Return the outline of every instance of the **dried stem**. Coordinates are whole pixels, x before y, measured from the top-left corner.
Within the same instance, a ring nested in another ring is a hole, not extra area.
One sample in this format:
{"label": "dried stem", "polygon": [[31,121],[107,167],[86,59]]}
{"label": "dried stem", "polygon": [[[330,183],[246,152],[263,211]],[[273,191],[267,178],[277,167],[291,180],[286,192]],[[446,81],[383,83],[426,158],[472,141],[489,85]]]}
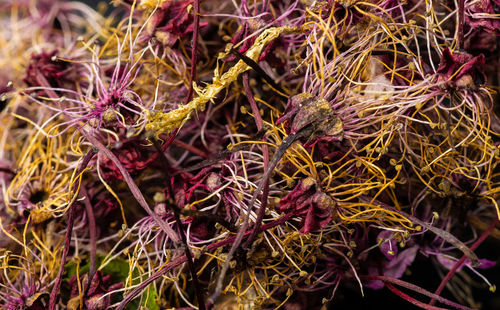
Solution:
{"label": "dried stem", "polygon": [[[258,227],[259,227],[264,217],[267,206],[269,190],[269,180],[265,179],[261,199],[261,204],[257,213],[257,217],[254,228],[250,236],[247,240],[244,246],[245,248],[249,248],[256,236]],[[252,110],[258,130],[262,130],[263,124],[259,109],[256,102],[250,87],[248,73],[243,73],[243,83],[244,89]],[[268,146],[265,144],[262,145],[263,158],[264,166],[263,164],[264,171],[267,171],[269,162]]]}
{"label": "dried stem", "polygon": [[253,195],[249,203],[248,208],[235,240],[227,255],[218,279],[215,290],[209,299],[209,302],[214,303],[220,295],[222,290],[222,284],[229,267],[230,262],[236,250],[240,245],[247,231],[250,213],[252,212],[253,206],[259,194],[261,193],[264,186],[282,157],[286,152],[287,149],[298,139],[311,133],[307,130],[302,130],[295,134],[292,134],[283,140],[281,144],[276,151],[271,160],[268,168],[262,177],[262,180]]}
{"label": "dried stem", "polygon": [[[439,296],[446,285],[448,283],[455,273],[462,265],[468,257],[465,255],[463,255],[448,272],[441,282],[439,286],[435,291],[435,295]],[[490,225],[478,239],[474,243],[470,248],[473,251],[488,237],[495,228],[499,221],[498,217],[495,218]],[[437,299],[433,298],[429,303],[429,305],[434,305]]]}
{"label": "dried stem", "polygon": [[96,248],[97,234],[95,218],[93,208],[90,202],[90,197],[85,187],[82,185],[81,191],[84,198],[83,202],[85,206],[86,211],[89,223],[90,243],[90,267],[88,275],[88,284],[86,290],[89,288],[93,278],[97,271]]}
{"label": "dried stem", "polygon": [[198,46],[199,26],[200,14],[199,16],[200,10],[200,0],[193,0],[193,12],[194,16],[193,25],[192,51],[191,58],[191,67],[189,84],[189,88],[188,95],[186,99],[186,104],[191,100],[193,93],[193,83],[196,79],[196,74],[197,54]]}
{"label": "dried stem", "polygon": [[[67,256],[69,251],[72,231],[74,222],[74,201],[72,201],[69,207],[68,216],[68,222],[65,237],[65,241],[58,273],[56,277],[55,283],[52,289],[50,296],[49,306],[49,310],[54,310],[59,296],[59,291],[61,283]],[[83,158],[77,170],[76,171],[75,176],[80,175],[88,165],[93,156],[97,153],[93,148],[87,152]],[[79,188],[76,181],[73,190],[77,196]]]}
{"label": "dried stem", "polygon": [[457,41],[457,45],[459,50],[462,51],[464,50],[464,30],[465,10],[465,0],[458,0],[458,22]]}
{"label": "dried stem", "polygon": [[123,166],[117,157],[99,141],[91,134],[81,129],[81,133],[101,152],[112,161],[119,170],[130,189],[134,197],[137,201],[145,210],[155,221],[158,225],[167,235],[172,241],[178,243],[180,239],[170,226],[154,212],[151,209],[147,203],[142,193],[135,183],[133,179],[128,172]]}
{"label": "dried stem", "polygon": [[[193,285],[198,301],[198,306],[200,310],[205,310],[205,305],[203,293],[200,286],[197,275],[196,269],[194,265],[193,259],[185,233],[183,229],[183,225],[180,216],[180,211],[177,205],[173,204],[166,204],[173,207],[171,209],[173,212],[174,216],[182,242],[184,246],[186,256],[188,265],[192,278]],[[167,188],[172,198],[174,196],[174,192],[170,182],[171,181],[171,177],[168,171],[168,160],[163,152],[161,148],[156,141],[153,141],[154,146],[158,153],[161,164],[163,167],[162,171],[166,178]]]}
{"label": "dried stem", "polygon": [[205,152],[195,147],[177,139],[175,139],[172,141],[172,145],[173,144],[188,151],[201,157],[205,159],[208,159],[210,156]]}
{"label": "dried stem", "polygon": [[[288,98],[285,91],[260,67],[256,61],[232,48],[231,48],[230,52],[236,56],[237,58],[245,63],[250,67],[257,72],[259,76],[263,78],[266,83],[272,88],[283,98],[287,100]],[[247,92],[246,88],[245,87],[245,92]],[[248,92],[247,95],[248,97]]]}
{"label": "dried stem", "polygon": [[395,284],[423,295],[434,298],[438,301],[449,306],[459,309],[464,310],[473,310],[470,308],[451,301],[442,297],[432,293],[418,286],[399,279],[378,275],[363,275],[359,278],[366,280],[376,280],[383,281],[387,287],[389,284]]}
{"label": "dried stem", "polygon": [[402,292],[389,283],[386,283],[387,288],[397,295],[398,296],[414,305],[423,309],[430,310],[446,310],[448,309],[429,305],[417,300]]}

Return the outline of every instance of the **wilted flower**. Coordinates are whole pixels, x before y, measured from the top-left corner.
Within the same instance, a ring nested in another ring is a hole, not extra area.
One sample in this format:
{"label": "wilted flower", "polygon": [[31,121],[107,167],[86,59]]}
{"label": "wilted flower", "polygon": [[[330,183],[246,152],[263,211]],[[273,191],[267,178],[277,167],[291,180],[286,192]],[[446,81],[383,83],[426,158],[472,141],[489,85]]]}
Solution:
{"label": "wilted flower", "polygon": [[500,19],[497,17],[500,12],[500,1],[496,0],[477,0],[466,6],[466,10],[467,14],[465,15],[466,25],[473,30],[478,30],[495,33],[500,36]]}
{"label": "wilted flower", "polygon": [[32,87],[36,86],[58,88],[69,84],[74,83],[76,76],[74,70],[76,69],[70,63],[63,61],[57,59],[58,51],[56,50],[50,52],[44,52],[32,56],[31,61],[26,70],[26,76],[23,81],[29,86]]}
{"label": "wilted flower", "polygon": [[[147,168],[152,162],[156,160],[157,155],[155,154],[151,155],[148,151],[147,147],[141,145],[141,141],[134,140],[130,140],[120,144],[120,147],[115,149],[114,152],[124,167],[132,174],[137,173]],[[105,156],[102,156],[100,164],[103,170],[103,176],[107,179],[123,179],[123,177],[119,170],[110,159]]]}
{"label": "wilted flower", "polygon": [[292,213],[296,216],[301,217],[302,221],[299,225],[301,233],[306,233],[318,231],[330,223],[334,215],[334,209],[336,205],[335,201],[321,190],[312,178],[307,178],[299,181],[295,188],[283,198],[280,200],[280,211],[286,213]]}
{"label": "wilted flower", "polygon": [[[193,0],[184,1],[176,0],[171,1],[162,1],[160,8],[156,11],[147,25],[146,31],[150,37],[154,37],[165,46],[172,47],[179,39],[183,40],[189,37],[194,31],[193,20],[193,13],[188,11],[188,8],[193,6]],[[200,23],[200,28],[209,24],[205,22]]]}
{"label": "wilted flower", "polygon": [[458,52],[456,51],[452,53],[448,48],[444,48],[439,67],[436,72],[438,76],[438,82],[445,82],[446,85],[459,88],[468,87],[473,88],[486,82],[486,77],[482,69],[484,65],[485,59],[484,55],[474,56],[464,52]]}
{"label": "wilted flower", "polygon": [[334,112],[330,105],[325,99],[316,98],[311,94],[307,93],[303,93],[292,97],[288,100],[286,108],[283,115],[277,120],[277,124],[285,122],[284,126],[290,134],[295,134],[309,126],[312,126],[311,134],[306,137],[306,146],[312,146],[319,141],[338,141],[343,139],[343,122]]}

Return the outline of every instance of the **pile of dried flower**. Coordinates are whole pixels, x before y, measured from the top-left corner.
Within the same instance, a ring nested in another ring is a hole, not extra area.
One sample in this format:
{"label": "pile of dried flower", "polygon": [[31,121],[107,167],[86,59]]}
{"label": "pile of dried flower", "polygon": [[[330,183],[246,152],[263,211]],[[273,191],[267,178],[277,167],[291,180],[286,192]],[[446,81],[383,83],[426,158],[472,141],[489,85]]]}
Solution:
{"label": "pile of dried flower", "polygon": [[[475,252],[488,236],[498,242],[500,210],[500,123],[495,105],[499,82],[500,1],[494,0],[421,1],[411,0],[338,1],[332,0],[114,0],[93,9],[80,2],[57,0],[5,0],[0,3],[0,234],[0,304],[3,309],[163,309],[180,308],[209,309],[309,309],[335,307],[336,293],[356,287],[358,293],[385,288],[422,309],[468,309],[480,307],[470,292],[474,285],[496,290],[482,270],[494,267],[495,262]],[[432,263],[440,286],[423,288],[401,279],[418,259]],[[446,286],[453,298],[439,296]]]}

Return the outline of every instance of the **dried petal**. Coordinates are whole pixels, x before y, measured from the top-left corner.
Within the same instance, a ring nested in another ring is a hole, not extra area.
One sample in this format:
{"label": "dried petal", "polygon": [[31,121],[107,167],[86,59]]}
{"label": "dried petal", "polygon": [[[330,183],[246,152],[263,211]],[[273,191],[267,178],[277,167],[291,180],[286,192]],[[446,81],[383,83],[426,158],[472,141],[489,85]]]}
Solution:
{"label": "dried petal", "polygon": [[447,47],[443,52],[439,68],[437,70],[438,78],[438,82],[445,82],[449,85],[455,87],[473,87],[478,84],[483,84],[486,80],[486,76],[482,69],[484,67],[485,59],[483,53],[475,57],[467,53],[457,52],[452,53]]}
{"label": "dried petal", "polygon": [[281,212],[293,212],[298,216],[302,217],[302,220],[299,226],[301,227],[300,232],[303,233],[307,233],[319,230],[323,228],[330,223],[333,216],[333,211],[336,204],[333,199],[318,188],[314,179],[310,178],[307,178],[300,181],[294,189],[280,201],[280,208]]}

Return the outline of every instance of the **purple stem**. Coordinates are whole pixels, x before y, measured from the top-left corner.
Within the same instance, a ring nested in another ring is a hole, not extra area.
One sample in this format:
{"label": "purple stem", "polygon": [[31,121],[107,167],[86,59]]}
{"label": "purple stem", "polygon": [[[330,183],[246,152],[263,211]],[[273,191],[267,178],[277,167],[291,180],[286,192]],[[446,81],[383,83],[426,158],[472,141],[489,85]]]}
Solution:
{"label": "purple stem", "polygon": [[[67,228],[65,236],[65,241],[63,250],[61,258],[61,262],[55,282],[54,286],[50,295],[49,306],[49,310],[54,310],[57,302],[58,296],[59,291],[62,280],[62,276],[64,272],[64,267],[66,262],[66,258],[68,254],[70,245],[71,237],[74,221],[74,200],[69,207],[68,221]],[[92,158],[96,153],[94,149],[87,152],[79,166],[74,176],[80,175],[87,166]],[[75,195],[78,195],[78,186],[76,182],[73,188]]]}
{"label": "purple stem", "polygon": [[464,48],[464,29],[465,9],[465,0],[458,0],[458,24],[457,45],[459,50],[462,51]]}
{"label": "purple stem", "polygon": [[[261,204],[257,214],[255,225],[250,236],[245,243],[244,246],[246,248],[250,247],[252,243],[256,236],[258,228],[262,222],[265,212],[267,206],[269,190],[269,181],[270,180],[266,179],[261,182],[265,182],[261,198]],[[245,92],[252,109],[257,127],[259,131],[262,129],[263,123],[260,112],[250,87],[248,73],[243,73],[243,84]],[[262,148],[264,164],[264,172],[267,171],[269,161],[268,146],[264,144]]]}
{"label": "purple stem", "polygon": [[384,282],[386,286],[390,283],[397,285],[416,292],[423,295],[433,298],[444,304],[451,306],[458,309],[465,310],[473,310],[470,308],[451,301],[442,297],[432,293],[418,286],[399,279],[389,277],[380,275],[364,275],[359,277],[362,279],[371,280],[379,280]]}
{"label": "purple stem", "polygon": [[196,72],[197,56],[198,44],[199,28],[199,24],[200,0],[194,0],[193,3],[194,20],[193,23],[194,27],[193,32],[192,46],[191,65],[189,88],[188,95],[186,99],[186,104],[191,100],[193,92],[193,83],[196,79]]}
{"label": "purple stem", "polygon": [[[463,255],[455,264],[449,271],[443,279],[435,293],[438,297],[446,285],[450,280],[458,269],[464,263],[468,256]],[[490,225],[484,232],[474,243],[470,248],[473,251],[488,237],[495,228],[499,221],[497,216],[493,222]],[[429,303],[429,305],[434,305],[436,301],[434,297]]]}
{"label": "purple stem", "polygon": [[[176,223],[177,224],[180,236],[185,249],[185,255],[187,259],[188,267],[191,273],[193,286],[198,300],[198,304],[199,310],[205,310],[205,305],[203,293],[200,286],[195,267],[193,262],[193,258],[189,247],[185,233],[183,229],[183,224],[180,218],[180,212],[178,206],[172,203],[172,209]],[[167,188],[172,198],[174,198],[174,191],[172,186],[170,182],[171,177],[168,171],[168,160],[163,152],[161,148],[156,141],[153,141],[154,147],[156,148],[166,178]]]}
{"label": "purple stem", "polygon": [[137,201],[145,210],[148,214],[150,216],[154,219],[157,224],[166,234],[172,241],[178,243],[180,240],[177,234],[173,230],[168,223],[167,223],[154,212],[150,208],[140,190],[129,173],[124,167],[116,156],[107,148],[91,134],[85,131],[86,130],[81,130],[82,135],[90,142],[101,152],[112,161],[119,170],[122,175],[132,194]]}
{"label": "purple stem", "polygon": [[173,144],[188,151],[201,157],[205,159],[206,159],[210,158],[209,154],[199,149],[192,145],[186,143],[182,141],[175,139],[172,141],[172,145]]}
{"label": "purple stem", "polygon": [[386,283],[387,288],[397,295],[398,296],[414,305],[423,309],[430,310],[446,310],[448,309],[429,305],[417,300],[402,292],[389,283]]}
{"label": "purple stem", "polygon": [[[214,293],[209,298],[209,302],[213,304],[217,300],[221,293],[224,278],[229,268],[230,262],[236,250],[241,244],[245,235],[251,232],[247,231],[249,223],[249,217],[257,197],[261,193],[266,182],[261,182],[253,193],[251,200],[250,200],[246,214],[236,236],[235,240],[227,254],[226,259],[223,265],[216,283]],[[263,180],[267,180],[278,164],[288,148],[298,139],[300,139],[311,131],[303,129],[297,133],[288,135],[282,142],[274,154],[269,164],[269,166],[262,177]]]}
{"label": "purple stem", "polygon": [[86,198],[83,200],[88,218],[89,223],[90,245],[90,267],[88,275],[88,285],[86,289],[89,288],[93,278],[97,271],[96,252],[96,244],[97,234],[95,218],[92,206],[90,202],[90,198],[85,187],[81,187],[82,195]]}

